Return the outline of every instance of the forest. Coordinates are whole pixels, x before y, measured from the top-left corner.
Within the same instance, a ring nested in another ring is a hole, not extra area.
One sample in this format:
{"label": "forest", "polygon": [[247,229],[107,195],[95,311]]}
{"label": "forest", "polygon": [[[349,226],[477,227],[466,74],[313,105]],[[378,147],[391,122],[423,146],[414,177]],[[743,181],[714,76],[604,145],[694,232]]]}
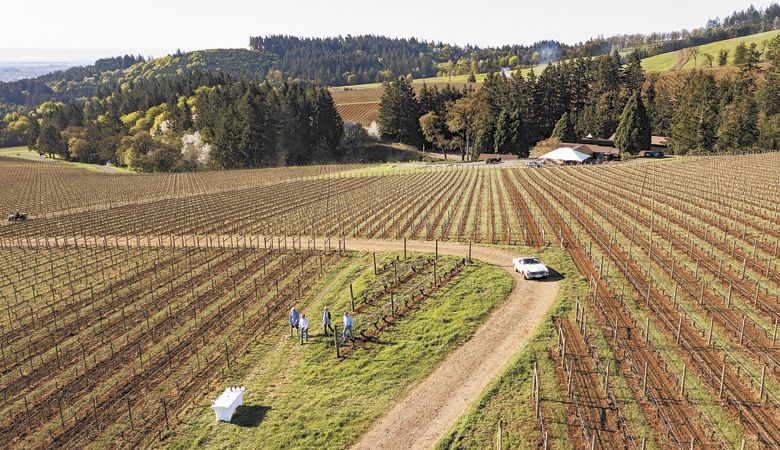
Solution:
{"label": "forest", "polygon": [[225,74],[194,71],[186,74],[140,80],[125,87],[117,87],[105,96],[66,103],[46,102],[28,115],[9,114],[10,123],[6,126],[18,143],[25,143],[40,154],[72,161],[96,164],[113,164],[147,172],[166,171],[188,171],[203,167],[212,167],[225,169],[296,165],[337,160],[343,127],[328,90],[289,83],[274,88],[270,84],[233,79]]}
{"label": "forest", "polygon": [[649,148],[651,135],[668,136],[671,150],[677,154],[700,154],[750,151],[756,149],[777,150],[780,146],[780,36],[775,36],[766,49],[767,68],[758,66],[759,53],[754,46],[742,48],[737,72],[716,78],[713,74],[694,70],[682,76],[681,85],[670,86],[659,81],[658,75],[649,76],[644,73],[637,52],[632,53],[625,64],[617,52],[596,58],[580,58],[547,66],[538,76],[532,71],[527,77],[517,74],[507,77],[501,74],[489,73],[479,89],[430,88],[425,85],[417,95],[408,80],[402,77],[385,85],[380,107],[380,128],[385,139],[454,152],[473,158],[482,153],[514,153],[525,157],[533,144],[542,149],[563,142],[577,142],[585,137],[605,139],[615,136],[616,146],[624,153],[634,154]]}
{"label": "forest", "polygon": [[504,67],[519,68],[559,61],[607,55],[614,50],[625,52],[636,50],[642,58],[685,48],[780,28],[780,5],[772,3],[763,9],[749,8],[735,12],[723,18],[711,18],[704,26],[690,30],[644,34],[628,34],[594,38],[576,44],[566,44],[553,40],[544,40],[528,45],[509,45],[483,48],[471,45],[460,46],[445,43],[367,35],[324,38],[305,38],[279,35],[249,37],[249,49],[216,49],[185,52],[178,51],[168,56],[148,60],[141,56],[126,55],[98,60],[94,65],[67,69],[32,79],[0,83],[0,116],[12,112],[25,112],[47,101],[66,102],[95,95],[137,78],[173,74],[196,70],[213,72],[222,71],[236,78],[267,80],[277,85],[283,82],[310,82],[330,86],[337,86],[390,81],[399,76],[418,78],[449,75],[465,75],[497,71]]}

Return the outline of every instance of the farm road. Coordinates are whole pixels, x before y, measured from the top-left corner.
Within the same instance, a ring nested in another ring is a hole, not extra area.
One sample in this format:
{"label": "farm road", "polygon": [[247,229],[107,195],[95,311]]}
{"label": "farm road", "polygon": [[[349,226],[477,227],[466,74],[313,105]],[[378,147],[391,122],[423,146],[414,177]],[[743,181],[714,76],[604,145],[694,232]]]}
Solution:
{"label": "farm road", "polygon": [[[500,267],[510,272],[515,279],[515,285],[506,301],[498,306],[467,342],[455,350],[427,377],[415,386],[363,435],[353,449],[430,449],[442,438],[514,355],[544,318],[556,299],[559,287],[559,282],[529,282],[513,271],[511,259],[518,256],[510,251],[490,247],[472,246],[472,257]],[[347,240],[347,249],[363,251],[397,251],[403,249],[403,242],[372,240]],[[443,254],[462,256],[468,253],[468,245],[439,242],[438,251]],[[407,245],[408,250],[418,252],[434,252],[435,242],[411,241]]]}
{"label": "farm road", "polygon": [[[555,301],[559,288],[558,281],[534,282],[525,280],[513,270],[511,258],[520,256],[508,250],[484,246],[472,245],[472,258],[500,267],[513,275],[515,284],[508,298],[496,308],[468,341],[450,353],[434,371],[416,385],[410,387],[405,395],[358,440],[353,449],[428,449],[434,446],[466,411],[530,336],[534,329],[540,324]],[[183,236],[176,237],[139,237],[57,238],[58,245],[74,245],[77,238],[79,246],[95,245],[120,246],[206,246],[209,240],[205,237]],[[349,251],[403,251],[403,241],[346,238],[345,246]],[[265,240],[258,236],[254,241],[230,236],[211,236],[211,246],[231,247],[235,246],[262,247]],[[442,254],[465,257],[468,253],[468,245],[459,243],[438,242],[438,251]],[[407,241],[407,251],[434,253],[436,243],[431,241]],[[50,246],[55,244],[55,237],[39,238],[30,237],[29,246],[44,246],[47,238]],[[5,246],[28,246],[26,239],[13,242],[1,242]],[[325,239],[316,241],[318,249],[325,245]],[[273,237],[276,244],[280,237]]]}

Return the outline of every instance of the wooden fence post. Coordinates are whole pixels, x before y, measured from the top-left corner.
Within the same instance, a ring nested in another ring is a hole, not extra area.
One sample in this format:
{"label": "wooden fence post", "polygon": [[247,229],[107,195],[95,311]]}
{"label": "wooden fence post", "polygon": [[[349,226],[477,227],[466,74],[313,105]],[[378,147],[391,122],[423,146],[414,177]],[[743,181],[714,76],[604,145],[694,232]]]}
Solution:
{"label": "wooden fence post", "polygon": [[502,441],[503,432],[502,431],[502,421],[499,417],[498,426],[498,433],[497,448],[498,450],[502,450],[503,446]]}

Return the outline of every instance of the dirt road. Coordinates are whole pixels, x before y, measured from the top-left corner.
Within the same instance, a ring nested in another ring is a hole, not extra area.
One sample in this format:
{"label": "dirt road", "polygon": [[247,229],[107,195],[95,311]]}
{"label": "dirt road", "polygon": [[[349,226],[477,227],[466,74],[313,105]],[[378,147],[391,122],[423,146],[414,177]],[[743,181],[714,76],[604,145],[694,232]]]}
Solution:
{"label": "dirt road", "polygon": [[[515,273],[511,265],[511,258],[516,255],[508,251],[486,247],[473,246],[472,257],[504,268],[515,276],[515,286],[508,299],[493,312],[470,340],[450,354],[430,375],[408,391],[406,395],[359,440],[353,449],[430,449],[454,424],[518,350],[545,316],[555,301],[559,287],[559,282],[528,282]],[[347,240],[348,250],[373,251],[397,251],[404,244],[396,242],[365,240]],[[452,243],[439,243],[439,253],[464,257],[468,252],[468,245]],[[408,242],[408,251],[433,252],[435,244],[431,242]]]}

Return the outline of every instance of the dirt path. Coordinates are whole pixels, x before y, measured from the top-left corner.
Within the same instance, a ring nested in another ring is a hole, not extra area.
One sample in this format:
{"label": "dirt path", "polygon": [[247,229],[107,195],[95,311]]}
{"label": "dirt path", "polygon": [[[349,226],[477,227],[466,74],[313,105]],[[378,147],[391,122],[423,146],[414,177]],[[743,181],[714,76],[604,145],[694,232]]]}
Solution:
{"label": "dirt path", "polygon": [[[528,282],[515,273],[511,265],[511,258],[518,256],[506,250],[474,246],[472,250],[472,257],[501,267],[510,272],[515,279],[515,286],[508,299],[493,312],[470,340],[454,351],[427,377],[415,386],[411,387],[407,394],[354,445],[353,449],[428,449],[434,446],[466,411],[541,322],[555,301],[559,287],[558,282]],[[399,251],[399,243],[385,241],[347,240],[347,248],[351,250],[374,251]],[[468,252],[468,245],[449,243],[439,243],[439,253],[464,257]],[[433,252],[435,244],[431,242],[408,242],[408,251]]]}
{"label": "dirt path", "polygon": [[[354,445],[353,449],[428,449],[435,445],[465,412],[523,344],[544,318],[556,299],[559,287],[558,281],[526,281],[512,269],[511,259],[520,255],[508,250],[474,245],[470,248],[472,257],[507,270],[514,277],[515,285],[508,298],[492,313],[467,342],[450,353],[447,357],[431,374],[414,386]],[[118,247],[127,246],[175,246],[180,248],[190,246],[235,247],[263,247],[265,242],[262,236],[242,240],[235,236],[178,236],[173,243],[170,237],[141,237],[108,236],[104,239],[61,237],[37,238],[1,241],[2,246],[33,246],[76,244],[80,247],[91,245]],[[345,244],[346,251],[403,251],[404,241],[356,239],[347,238]],[[469,253],[469,245],[460,243],[438,242],[438,253],[466,257]],[[435,253],[437,243],[428,241],[407,241],[407,251]],[[316,241],[317,249],[325,246],[325,239]],[[279,237],[272,237],[276,245],[280,245]],[[338,244],[334,241],[330,245],[335,248]]]}

